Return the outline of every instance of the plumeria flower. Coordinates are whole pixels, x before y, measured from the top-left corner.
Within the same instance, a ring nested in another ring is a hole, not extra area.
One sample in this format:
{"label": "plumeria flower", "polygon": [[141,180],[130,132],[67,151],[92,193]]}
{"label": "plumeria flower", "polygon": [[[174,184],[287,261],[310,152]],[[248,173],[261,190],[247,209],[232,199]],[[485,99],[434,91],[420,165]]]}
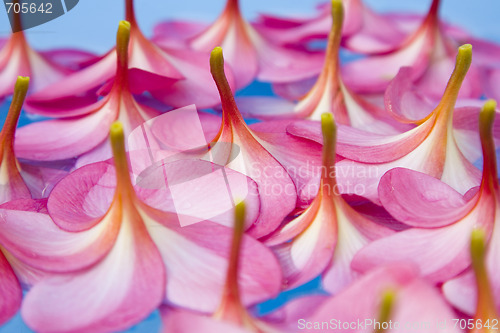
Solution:
{"label": "plumeria flower", "polygon": [[451,324],[456,316],[439,292],[432,286],[419,277],[418,272],[412,265],[399,263],[382,267],[372,270],[360,278],[334,297],[320,296],[294,300],[287,307],[299,307],[308,312],[306,316],[302,315],[297,321],[300,331],[309,332],[327,331],[366,332],[400,332],[404,331],[461,332],[459,328]]}
{"label": "plumeria flower", "polygon": [[[169,168],[177,168],[177,179],[184,179],[193,173],[202,161],[183,162],[172,165],[159,165],[156,174],[151,174],[141,187],[132,185],[124,139],[124,128],[118,121],[111,126],[110,135],[114,158],[114,167],[108,162],[90,164],[77,170],[58,183],[48,200],[48,212],[59,227],[81,238],[81,243],[92,247],[80,269],[53,276],[37,283],[27,294],[22,307],[23,318],[29,326],[38,331],[114,331],[126,328],[140,321],[163,302],[199,311],[213,312],[219,304],[223,288],[223,276],[227,266],[231,229],[208,221],[182,226],[177,213],[173,208],[168,188],[147,185],[176,181],[175,177],[165,181],[163,172]],[[243,235],[241,256],[245,259],[242,267],[240,284],[244,304],[249,305],[268,299],[280,292],[281,276],[268,274],[279,270],[275,257],[255,240]],[[200,177],[190,184],[185,183],[187,201],[195,189],[205,190],[205,199],[198,200],[196,209],[205,209],[209,213],[218,207],[217,201],[226,194],[210,186],[217,173],[213,173],[207,177]],[[231,191],[243,183],[251,187],[250,180],[230,170],[225,170]],[[252,221],[256,220],[256,208],[253,204],[246,217]],[[248,196],[250,203],[254,202],[255,193]],[[256,251],[265,252],[255,257]],[[68,249],[64,253],[72,253],[73,249]]]}
{"label": "plumeria flower", "polygon": [[107,138],[109,134],[109,126],[116,120],[122,121],[127,136],[136,127],[140,125],[146,120],[155,117],[161,113],[155,109],[141,104],[135,100],[128,83],[134,80],[130,75],[128,49],[131,27],[127,21],[121,21],[117,32],[116,77],[111,86],[108,94],[97,102],[89,106],[72,108],[63,118],[38,122],[21,127],[17,132],[15,146],[17,157],[40,161],[52,161],[69,159],[81,156],[82,154],[91,153],[86,163],[106,159],[112,156]]}
{"label": "plumeria flower", "polygon": [[20,25],[21,25],[19,13],[14,13],[13,18],[14,22],[14,26],[13,30],[18,32],[12,33],[8,39],[0,41],[0,80],[2,84],[0,87],[0,100],[13,93],[16,80],[18,75],[31,78],[30,93],[34,93],[53,83],[80,68],[79,63],[84,63],[90,59],[92,55],[86,52],[69,49],[39,52],[31,48]]}
{"label": "plumeria flower", "polygon": [[[366,7],[361,0],[343,0],[346,13],[342,31],[342,46],[350,50],[367,54],[374,53],[378,53],[390,50],[396,47],[403,41],[406,36],[406,31],[399,26],[399,21],[392,15],[379,14]],[[335,25],[335,17],[332,22],[331,9],[326,3],[319,7],[319,13],[315,17],[309,18],[283,18],[270,15],[259,15],[258,24],[266,28],[267,34],[284,44],[292,44],[303,43],[311,40],[318,39],[327,38],[333,21]]]}
{"label": "plumeria flower", "polygon": [[[313,76],[320,72],[324,61],[322,52],[316,52],[308,51],[303,48],[282,45],[267,37],[267,29],[254,27],[244,19],[240,11],[239,0],[227,0],[224,10],[215,22],[205,28],[188,23],[179,28],[171,30],[173,23],[161,24],[155,28],[156,40],[170,40],[169,34],[184,28],[191,33],[185,36],[187,45],[196,50],[203,51],[211,51],[215,46],[220,46],[226,51],[226,58],[234,74],[236,89],[243,88],[255,79],[268,82],[286,82],[295,81]],[[200,31],[195,28],[202,28]]]}
{"label": "plumeria flower", "polygon": [[284,270],[286,288],[293,288],[311,280],[322,273],[324,289],[335,294],[355,279],[356,275],[350,268],[351,259],[357,251],[374,239],[391,234],[391,230],[376,224],[354,210],[342,197],[338,190],[335,168],[335,152],[336,128],[331,114],[325,113],[322,118],[323,140],[323,160],[321,182],[317,197],[302,214],[285,224],[264,241],[277,253]]}
{"label": "plumeria flower", "polygon": [[251,116],[275,117],[279,116],[298,117],[319,120],[322,113],[328,110],[333,113],[337,123],[349,125],[372,132],[386,133],[400,133],[395,127],[402,127],[382,109],[352,92],[344,85],[340,72],[340,65],[339,52],[344,12],[341,0],[333,0],[331,6],[331,14],[334,22],[331,28],[326,53],[326,60],[322,72],[313,87],[306,93],[301,92],[302,88],[308,82],[301,81],[297,83],[282,84],[276,86],[277,92],[287,98],[295,99],[296,92],[300,92],[298,103],[287,103],[271,98],[260,98],[244,97],[237,100],[240,107],[244,102],[244,107],[248,110],[247,114]]}
{"label": "plumeria flower", "polygon": [[320,145],[312,141],[301,139],[286,133],[287,121],[279,121],[255,124],[247,126],[237,107],[232,93],[224,72],[224,60],[221,48],[214,48],[211,57],[211,68],[213,77],[219,90],[222,104],[222,119],[218,116],[200,113],[198,114],[193,106],[171,111],[155,119],[136,130],[131,139],[130,147],[138,151],[147,151],[152,158],[151,164],[167,158],[171,160],[185,156],[207,160],[225,166],[249,176],[257,183],[261,199],[261,206],[259,218],[248,232],[255,237],[262,237],[274,231],[282,221],[297,205],[304,206],[314,198],[317,190],[316,184],[320,157]]}
{"label": "plumeria flower", "polygon": [[[285,331],[290,332],[290,327],[286,330],[286,323],[279,324],[268,322],[263,319],[256,318],[246,307],[242,302],[239,279],[239,273],[242,262],[241,253],[245,222],[245,207],[244,202],[239,202],[235,208],[235,217],[229,265],[228,264],[223,295],[220,305],[211,317],[204,315],[191,312],[179,308],[177,309],[165,306],[161,310],[163,325],[163,332],[178,332],[178,333],[199,331],[208,332],[233,332],[276,333]],[[268,249],[263,246],[260,248],[256,248],[253,255],[258,257],[263,255]],[[268,272],[270,275],[281,275],[280,269],[276,266],[277,270]]]}
{"label": "plumeria flower", "polygon": [[[446,85],[447,74],[453,67],[453,58],[458,43],[446,36],[439,22],[438,10],[441,0],[433,0],[428,13],[418,29],[404,40],[396,50],[383,54],[369,57],[348,63],[342,68],[346,84],[356,92],[367,93],[380,93],[384,92],[388,84],[395,76],[400,68],[405,66],[412,67],[411,75],[414,82],[425,95],[434,100],[439,100]],[[468,77],[464,80],[459,97],[464,98],[478,98],[482,93],[478,68],[474,64],[469,71]]]}
{"label": "plumeria flower", "polygon": [[[218,104],[218,93],[211,83],[208,61],[209,53],[190,50],[184,47],[160,46],[145,37],[139,27],[134,14],[133,0],[126,0],[126,19],[130,24],[130,35],[129,60],[127,66],[130,79],[128,83],[131,92],[138,94],[147,91],[167,105],[174,107],[180,107],[194,103],[203,108],[211,107]],[[90,66],[58,82],[29,97],[27,106],[29,111],[49,116],[62,117],[74,115],[73,109],[77,106],[86,106],[97,99],[97,94],[106,94],[113,82],[120,79],[116,75],[120,68],[116,63],[117,54],[123,51],[114,48],[98,59]],[[233,84],[231,73],[228,69],[230,83]]]}
{"label": "plumeria flower", "polygon": [[437,179],[427,175],[403,168],[397,168],[386,173],[382,179],[379,187],[380,199],[385,208],[395,217],[404,223],[414,227],[371,243],[359,252],[354,259],[353,264],[356,269],[366,271],[372,267],[389,262],[405,260],[411,260],[419,266],[423,276],[434,282],[444,282],[458,275],[470,266],[469,245],[469,236],[474,228],[483,228],[489,240],[489,248],[493,249],[487,260],[491,268],[498,267],[495,249],[498,245],[496,221],[498,221],[500,212],[497,174],[494,145],[491,133],[496,104],[489,100],[480,113],[480,130],[484,164],[481,184],[479,190],[471,190],[465,197]]}
{"label": "plumeria flower", "polygon": [[68,173],[64,170],[64,165],[57,165],[48,166],[38,165],[26,160],[20,161],[15,157],[14,146],[16,128],[23,104],[25,98],[28,90],[30,79],[26,77],[18,77],[16,83],[12,100],[4,125],[0,134],[0,204],[12,200],[26,198],[37,198],[46,197],[56,182]]}
{"label": "plumeria flower", "polygon": [[[460,277],[444,284],[443,288],[445,296],[454,306],[463,311],[474,314],[474,328],[469,331],[473,333],[490,332],[495,331],[496,324],[500,318],[498,309],[500,308],[496,300],[499,294],[497,290],[493,290],[491,283],[491,275],[487,266],[493,268],[491,259],[488,263],[486,257],[493,257],[487,254],[493,248],[487,248],[487,237],[482,229],[477,229],[472,231],[470,243],[470,255],[472,264],[473,274],[469,270]],[[469,311],[475,302],[475,311]]]}
{"label": "plumeria flower", "polygon": [[[418,126],[406,132],[396,135],[376,135],[363,132],[350,128],[342,127],[339,132],[339,141],[337,154],[345,158],[337,164],[338,181],[342,192],[363,196],[380,205],[378,197],[378,185],[381,178],[387,171],[396,167],[403,167],[426,173],[445,182],[463,194],[480,183],[481,173],[465,156],[458,144],[455,137],[453,116],[456,100],[461,86],[471,62],[472,50],[471,45],[464,45],[459,48],[455,67],[444,94],[436,108],[425,118],[415,122]],[[318,130],[309,123],[298,123],[287,129],[293,134],[319,140]],[[475,140],[467,140],[461,139],[460,142],[471,146],[464,146],[463,151],[469,151],[471,147],[475,147]],[[466,116],[460,121],[469,122]],[[467,130],[460,134],[469,134]]]}

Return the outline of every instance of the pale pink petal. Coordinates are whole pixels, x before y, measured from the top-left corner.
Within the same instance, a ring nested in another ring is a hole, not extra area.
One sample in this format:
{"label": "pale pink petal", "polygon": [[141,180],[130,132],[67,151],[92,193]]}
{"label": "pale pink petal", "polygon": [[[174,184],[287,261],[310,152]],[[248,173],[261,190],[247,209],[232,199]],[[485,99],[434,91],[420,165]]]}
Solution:
{"label": "pale pink petal", "polygon": [[448,226],[430,229],[413,228],[375,241],[368,245],[355,256],[352,264],[354,269],[362,271],[367,271],[372,268],[387,263],[403,261],[412,261],[419,266],[422,275],[432,282],[443,282],[458,275],[470,265],[469,252],[469,235],[474,228],[482,227],[486,230],[491,229],[491,222],[494,217],[495,205],[487,199],[480,200],[476,207],[474,202],[469,202],[468,206],[475,208],[459,221]]}
{"label": "pale pink petal", "polygon": [[397,219],[411,226],[424,228],[441,227],[452,223],[460,219],[468,211],[464,211],[466,201],[461,194],[454,190],[449,186],[437,179],[422,173],[407,169],[401,168],[396,168],[389,171],[381,178],[378,190],[380,200],[383,206]]}
{"label": "pale pink petal", "polygon": [[7,206],[0,206],[0,219],[1,227],[0,242],[4,248],[17,259],[30,266],[41,270],[66,272],[86,267],[96,262],[108,251],[112,244],[111,240],[116,236],[114,230],[102,226],[85,232],[77,233],[66,232],[57,227],[47,213],[38,211],[37,202],[29,200],[17,200],[12,202]]}
{"label": "pale pink petal", "polygon": [[160,310],[163,325],[162,328],[162,332],[166,333],[170,332],[183,333],[199,332],[210,333],[250,333],[247,329],[225,321],[215,319],[215,318],[181,309],[172,307],[162,306]]}
{"label": "pale pink petal", "polygon": [[296,137],[287,133],[286,130],[291,121],[272,121],[257,123],[249,126],[264,148],[266,148],[283,167],[294,183],[297,191],[298,197],[297,205],[300,207],[305,207],[312,201],[318,192],[321,164],[321,147],[315,142]]}
{"label": "pale pink petal", "polygon": [[169,39],[174,39],[178,40],[183,41],[192,37],[196,35],[206,28],[206,24],[198,22],[190,21],[174,21],[167,21],[161,22],[156,25],[153,30],[154,37],[153,38],[154,40]]}
{"label": "pale pink petal", "polygon": [[236,97],[236,102],[241,113],[246,117],[254,117],[262,119],[270,118],[269,119],[282,117],[285,118],[289,118],[294,117],[294,104],[286,100],[270,97],[261,96],[257,97],[253,96],[243,96],[241,97]]}
{"label": "pale pink petal", "polygon": [[[172,222],[167,222],[168,218],[164,213],[147,211],[150,217],[145,217],[146,225],[162,256],[169,278],[166,293],[168,303],[198,311],[209,312],[215,311],[220,304],[226,275],[232,230],[214,223],[204,222],[184,227],[175,226]],[[241,251],[241,265],[239,271],[239,286],[242,296],[242,303],[248,306],[276,296],[281,288],[281,271],[274,255],[261,243],[248,236],[244,236]],[[164,223],[168,223],[170,227],[166,228],[154,220]]]}
{"label": "pale pink petal", "polygon": [[[177,70],[186,78],[168,86],[165,84],[156,86],[149,89],[154,97],[166,104],[176,108],[182,107],[190,104],[194,104],[199,108],[208,108],[220,104],[220,100],[216,85],[213,84],[213,80],[210,73],[209,62],[210,54],[203,52],[171,48],[163,49],[165,57],[177,68]],[[226,66],[225,71],[231,86],[234,88],[234,81],[231,68]]]}
{"label": "pale pink petal", "polygon": [[163,301],[166,279],[165,270],[159,253],[143,225],[137,222],[138,215],[130,216],[124,215],[120,232],[111,250],[101,261],[85,270],[45,279],[34,286],[25,297],[22,308],[22,316],[28,326],[37,331],[68,332],[105,332],[123,330],[139,322],[149,315]]}
{"label": "pale pink petal", "polygon": [[228,168],[205,161],[199,160],[180,160],[171,162],[157,162],[137,176],[135,188],[140,199],[150,206],[164,211],[178,214],[180,225],[184,226],[208,220],[230,227],[234,224],[234,212],[235,200],[245,201],[246,211],[245,226],[250,227],[257,219],[260,212],[260,199],[256,183],[249,178]]}
{"label": "pale pink petal", "polygon": [[90,150],[95,147],[107,138],[110,124],[116,119],[116,115],[117,110],[112,108],[111,103],[107,103],[102,108],[90,115],[81,117],[57,120],[51,120],[30,124],[19,128],[16,133],[15,145],[16,157],[42,161],[66,159],[76,157]]}

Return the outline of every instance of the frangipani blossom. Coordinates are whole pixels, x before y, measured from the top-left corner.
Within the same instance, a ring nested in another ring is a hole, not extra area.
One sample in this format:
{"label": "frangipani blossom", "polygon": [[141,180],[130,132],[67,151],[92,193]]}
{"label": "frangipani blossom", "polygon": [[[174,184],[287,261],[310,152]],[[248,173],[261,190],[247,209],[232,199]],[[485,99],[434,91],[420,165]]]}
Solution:
{"label": "frangipani blossom", "polygon": [[[469,245],[469,236],[474,228],[480,228],[484,230],[489,240],[489,248],[493,250],[486,260],[491,261],[490,268],[499,267],[496,248],[500,245],[497,235],[500,207],[494,145],[491,133],[496,104],[491,101],[485,104],[480,115],[480,132],[483,151],[484,166],[480,188],[466,201],[462,195],[433,177],[407,169],[397,168],[386,173],[382,179],[379,187],[380,199],[385,208],[394,216],[403,222],[414,227],[371,243],[357,254],[353,261],[353,265],[356,269],[365,271],[382,264],[404,260],[410,260],[419,266],[422,275],[432,282],[444,282],[458,275],[470,266]],[[492,290],[499,290],[496,282]]]}
{"label": "frangipani blossom", "polygon": [[[167,307],[163,307],[161,311],[163,323],[163,332],[169,332],[186,333],[200,331],[210,333],[223,332],[221,333],[230,332],[274,333],[283,332],[286,326],[269,323],[257,318],[250,313],[242,302],[239,284],[239,274],[241,258],[241,251],[245,222],[245,206],[244,202],[239,202],[235,208],[235,216],[229,266],[228,264],[222,300],[218,308],[211,317],[191,312],[181,309],[176,309]],[[276,275],[281,275],[281,271],[277,267],[277,270],[269,272],[269,274]],[[290,332],[289,328],[285,331]]]}
{"label": "frangipani blossom", "polygon": [[103,160],[111,157],[108,139],[110,125],[116,120],[122,121],[127,134],[146,120],[158,116],[160,112],[136,101],[128,85],[134,78],[130,77],[128,49],[131,25],[126,21],[121,21],[117,33],[117,55],[116,77],[111,86],[108,94],[97,102],[89,106],[74,108],[63,118],[38,122],[21,127],[16,134],[15,150],[18,157],[40,161],[51,161],[75,158],[89,152],[94,156],[93,161]]}
{"label": "frangipani blossom", "polygon": [[401,332],[405,331],[432,332],[463,332],[452,324],[456,315],[437,290],[419,277],[418,272],[412,265],[399,263],[378,268],[368,272],[337,295],[332,297],[318,297],[308,302],[298,299],[291,302],[288,306],[313,307],[308,316],[302,316],[298,323],[301,332],[335,331],[356,332]]}
{"label": "frangipani blossom", "polygon": [[21,27],[20,15],[13,13],[14,31],[7,40],[0,40],[0,83],[0,100],[13,93],[16,80],[18,76],[25,76],[31,78],[30,93],[35,93],[43,88],[60,80],[67,75],[78,69],[78,62],[84,62],[92,57],[91,55],[85,52],[74,50],[57,50],[45,52],[38,52],[32,49],[28,43],[25,35]]}
{"label": "frangipani blossom", "polygon": [[[412,79],[419,88],[425,95],[434,100],[439,100],[446,85],[447,75],[453,67],[453,57],[458,43],[447,37],[439,23],[438,11],[441,0],[433,0],[427,15],[418,29],[404,40],[397,49],[386,53],[365,58],[346,64],[342,69],[346,84],[356,92],[365,93],[382,93],[401,67],[412,67]],[[470,69],[468,77],[464,81],[459,97],[464,98],[478,98],[482,93],[478,68],[474,64]]]}
{"label": "frangipani blossom", "polygon": [[[134,14],[133,0],[126,0],[126,19],[130,24],[130,45],[128,50],[129,60],[127,66],[130,79],[128,83],[131,92],[140,93],[147,91],[167,105],[174,107],[181,107],[193,103],[202,108],[212,107],[218,104],[218,93],[211,83],[208,60],[210,53],[191,50],[184,47],[176,47],[169,45],[160,46],[145,37],[139,27]],[[80,107],[87,106],[92,102],[97,100],[98,94],[105,94],[114,80],[119,80],[117,73],[120,69],[116,64],[117,52],[123,52],[114,48],[86,68],[57,82],[34,95],[30,96],[27,105],[30,112],[56,117],[64,117],[74,115],[75,104]],[[230,83],[233,84],[230,70],[228,70]]]}
{"label": "frangipani blossom", "polygon": [[[378,53],[390,50],[399,45],[406,36],[406,32],[398,26],[398,20],[393,19],[390,15],[377,14],[363,4],[361,0],[343,0],[346,13],[342,31],[342,46],[356,52],[367,53]],[[271,15],[260,15],[257,26],[261,26],[266,29],[266,33],[274,39],[284,44],[292,44],[303,43],[313,39],[318,39],[327,38],[332,25],[331,9],[327,3],[320,6],[318,15],[311,18],[282,18]],[[335,25],[335,18],[333,22]]]}
{"label": "frangipani blossom", "polygon": [[391,230],[376,224],[355,211],[340,195],[335,173],[335,152],[336,130],[331,114],[325,113],[322,118],[323,139],[323,160],[322,173],[319,191],[317,197],[301,215],[285,224],[264,241],[277,253],[284,270],[286,288],[293,288],[311,280],[322,273],[324,289],[335,294],[354,280],[357,275],[350,268],[351,259],[357,251],[374,239],[391,234]]}
{"label": "frangipani blossom", "polygon": [[4,125],[0,134],[0,204],[12,200],[26,198],[37,198],[46,197],[56,182],[67,173],[63,168],[56,168],[56,166],[47,167],[33,164],[28,161],[18,161],[14,151],[14,140],[16,128],[23,104],[25,98],[28,90],[30,79],[23,77],[18,77],[16,83],[12,100]]}
{"label": "frangipani blossom", "polygon": [[[344,124],[372,132],[385,133],[398,133],[402,130],[396,130],[396,126],[402,127],[382,109],[350,91],[344,84],[340,72],[340,65],[339,52],[344,12],[341,0],[332,0],[331,5],[331,14],[334,22],[330,31],[323,70],[313,87],[306,94],[299,96],[297,104],[288,104],[271,98],[258,100],[262,106],[256,103],[246,105],[249,116],[276,117],[285,116],[307,118],[317,120],[321,119],[321,114],[327,111],[332,113],[337,123]],[[293,99],[298,96],[293,96],[296,91],[301,91],[300,87],[306,84],[305,82],[276,85],[277,91],[285,97]],[[243,100],[239,99],[240,105]]]}
{"label": "frangipani blossom", "polygon": [[[242,88],[252,82],[255,78],[261,81],[278,82],[286,82],[295,81],[310,77],[319,73],[324,61],[322,52],[314,52],[301,48],[281,45],[268,37],[266,28],[255,28],[244,19],[240,11],[239,0],[227,0],[225,8],[216,21],[204,29],[199,26],[200,30],[187,36],[187,43],[192,49],[206,52],[211,51],[215,46],[220,46],[225,50],[227,63],[231,66],[234,76],[236,89]],[[157,36],[155,40],[165,40],[169,42],[172,24],[160,24],[155,30]],[[190,24],[184,24],[190,32],[194,26]]]}
{"label": "frangipani blossom", "polygon": [[[476,229],[471,233],[470,248],[470,254],[474,278],[470,276],[473,274],[469,271],[458,278],[450,281],[444,284],[443,289],[446,298],[451,301],[454,306],[467,313],[474,313],[474,321],[476,324],[470,333],[487,333],[495,331],[495,324],[500,318],[497,304],[495,300],[499,294],[492,289],[491,283],[492,279],[488,269],[486,259],[487,251],[492,251],[486,246],[487,240],[484,231],[480,229]],[[470,306],[476,303],[475,312],[470,312]],[[466,296],[465,299],[460,297]]]}
{"label": "frangipani blossom", "polygon": [[[396,135],[379,135],[362,132],[345,126],[340,128],[337,154],[345,158],[337,164],[338,180],[342,193],[351,193],[363,196],[378,204],[378,183],[385,172],[396,167],[403,167],[426,173],[445,182],[463,194],[480,183],[481,172],[465,157],[457,143],[453,127],[453,115],[456,101],[460,87],[466,75],[471,62],[472,54],[472,48],[469,44],[459,47],[455,69],[452,74],[445,92],[436,108],[426,118],[415,122],[418,126],[404,133]],[[287,128],[293,134],[313,138],[319,141],[318,129],[311,131],[311,124],[303,123],[298,123]],[[460,142],[468,144],[465,139]],[[470,144],[475,144],[473,139]],[[468,122],[467,118],[462,120]]]}
{"label": "frangipani blossom", "polygon": [[[208,221],[182,227],[175,212],[156,209],[148,204],[169,208],[169,199],[165,189],[134,187],[131,182],[124,140],[124,128],[116,121],[110,129],[115,168],[106,162],[91,164],[79,169],[62,180],[54,189],[48,201],[49,213],[59,227],[83,238],[83,242],[100,251],[97,256],[94,250],[87,253],[93,260],[81,269],[49,277],[36,284],[27,294],[22,307],[22,315],[27,324],[35,330],[89,332],[114,331],[127,328],[145,317],[163,302],[199,311],[212,312],[219,303],[223,288],[223,273],[227,267],[228,243],[231,233],[230,229]],[[281,279],[279,275],[271,277],[268,272],[279,271],[276,259],[264,246],[248,236],[243,236],[242,255],[245,259],[241,272],[240,286],[245,304],[250,305],[273,296],[279,292]],[[202,178],[197,186],[211,192],[214,198],[199,201],[198,205],[209,207],[219,199],[222,193],[214,193],[208,180]],[[248,182],[247,178],[226,169],[230,185],[234,182]],[[184,163],[178,176],[182,178],[193,171],[189,164]],[[254,208],[248,212],[247,218],[255,219]],[[154,180],[158,181],[164,169],[160,167]]]}

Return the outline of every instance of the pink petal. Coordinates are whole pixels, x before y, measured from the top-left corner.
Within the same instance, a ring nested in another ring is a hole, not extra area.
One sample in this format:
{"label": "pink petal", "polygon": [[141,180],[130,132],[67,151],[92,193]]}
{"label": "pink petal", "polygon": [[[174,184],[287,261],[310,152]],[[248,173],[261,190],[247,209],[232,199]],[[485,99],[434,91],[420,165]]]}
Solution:
{"label": "pink petal", "polygon": [[161,331],[165,333],[171,332],[184,333],[196,332],[213,333],[223,333],[227,332],[238,333],[250,333],[247,329],[236,325],[232,323],[216,319],[215,318],[177,308],[164,306],[160,308],[163,326]]}
{"label": "pink petal", "polygon": [[250,127],[263,146],[270,152],[289,174],[296,187],[298,196],[297,206],[301,207],[305,207],[313,200],[317,193],[320,175],[321,161],[321,148],[317,143],[290,135],[285,131],[290,123],[289,121],[269,121],[251,125]]}
{"label": "pink petal", "polygon": [[[199,108],[208,108],[220,104],[218,92],[211,75],[208,60],[210,56],[208,53],[181,49],[169,48],[163,50],[165,56],[179,71],[185,78],[169,86],[165,85],[158,85],[149,89],[152,93],[154,97],[166,104],[178,108],[191,104],[195,104]],[[232,71],[227,65],[225,71],[231,86],[234,87],[234,80],[232,75]]]}
{"label": "pink petal", "polygon": [[451,224],[461,218],[466,212],[469,208],[464,206],[466,202],[461,194],[457,192],[447,185],[439,180],[435,178],[422,173],[407,169],[401,168],[396,168],[387,172],[381,179],[378,190],[381,203],[395,218],[411,226],[426,228],[439,227]]}
{"label": "pink petal", "polygon": [[51,120],[30,124],[19,128],[16,133],[15,145],[15,149],[17,157],[40,161],[59,160],[71,158],[78,156],[90,150],[95,147],[107,138],[110,124],[116,119],[116,111],[110,103],[107,103],[99,110],[87,116],[60,120]]}
{"label": "pink petal", "polygon": [[250,96],[236,97],[236,102],[241,113],[247,117],[254,117],[262,119],[270,119],[282,117],[294,117],[293,109],[295,105],[291,102],[273,97],[259,96],[260,97]]}
{"label": "pink petal", "polygon": [[108,228],[96,228],[86,232],[74,233],[64,231],[57,227],[49,216],[44,212],[38,212],[37,202],[29,200],[12,201],[8,206],[0,206],[1,226],[0,242],[5,249],[17,259],[31,267],[46,271],[56,271],[65,272],[83,268],[95,263],[108,251],[111,245],[110,239],[114,238],[113,230]]}
{"label": "pink petal", "polygon": [[0,293],[2,296],[0,299],[0,325],[2,325],[15,315],[20,307],[22,299],[22,290],[20,285],[9,263],[0,251]]}
{"label": "pink petal", "polygon": [[51,216],[56,224],[63,229],[74,232],[90,229],[100,221],[102,216],[106,213],[111,203],[115,189],[116,183],[116,177],[114,169],[112,165],[106,162],[91,164],[80,168],[61,180],[53,190],[49,198],[47,205]]}
{"label": "pink petal", "polygon": [[[165,213],[149,212],[152,219],[147,221],[146,225],[162,256],[169,278],[166,293],[168,303],[198,311],[209,312],[214,312],[220,304],[225,278],[232,234],[232,229],[207,222],[202,222],[191,226],[181,227],[171,224],[166,228],[153,220],[162,221],[169,217],[160,217]],[[281,288],[281,271],[274,255],[261,243],[248,236],[244,236],[242,244],[241,265],[239,273],[239,285],[242,296],[242,303],[248,306],[268,299],[277,295]]]}
{"label": "pink petal", "polygon": [[443,282],[459,274],[470,265],[469,250],[469,236],[473,228],[482,227],[486,230],[491,229],[491,223],[495,213],[495,206],[490,199],[479,200],[476,207],[474,201],[468,203],[468,207],[475,207],[459,221],[451,225],[432,229],[422,229],[416,228],[403,231],[382,239],[375,241],[368,245],[357,254],[352,263],[354,270],[366,271],[376,266],[392,262],[407,261],[412,261],[419,266],[422,275],[432,282]]}
{"label": "pink petal", "polygon": [[117,239],[107,256],[95,265],[77,273],[66,274],[46,279],[35,285],[26,296],[22,308],[22,316],[26,323],[35,330],[42,331],[105,332],[123,330],[140,321],[150,314],[163,300],[166,280],[164,268],[159,253],[143,225],[134,220],[139,216],[128,216],[129,220],[122,221],[122,226]]}
{"label": "pink petal", "polygon": [[183,41],[196,35],[206,28],[206,24],[201,23],[197,22],[183,21],[177,21],[167,21],[161,22],[154,27],[153,32],[154,36],[153,40],[164,39],[177,39]]}

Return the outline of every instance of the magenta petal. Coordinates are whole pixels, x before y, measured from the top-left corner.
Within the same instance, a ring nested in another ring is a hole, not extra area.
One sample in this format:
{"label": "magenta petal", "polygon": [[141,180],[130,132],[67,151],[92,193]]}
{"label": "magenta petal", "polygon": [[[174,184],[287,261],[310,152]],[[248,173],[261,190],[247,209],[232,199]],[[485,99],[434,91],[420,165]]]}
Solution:
{"label": "magenta petal", "polygon": [[2,296],[0,299],[0,325],[2,325],[12,317],[16,314],[21,304],[22,298],[22,290],[20,285],[9,263],[6,259],[0,250],[0,293]]}
{"label": "magenta petal", "polygon": [[60,65],[64,67],[77,70],[97,60],[97,58],[95,54],[86,51],[74,49],[55,49],[57,50],[52,50],[40,52],[43,56]]}
{"label": "magenta petal", "polygon": [[201,23],[197,22],[183,21],[164,21],[156,25],[153,30],[154,36],[153,40],[164,39],[174,39],[178,40],[183,41],[194,36],[199,33],[206,28],[206,24]]}
{"label": "magenta petal", "polygon": [[380,200],[383,206],[397,219],[409,225],[417,227],[427,228],[444,226],[452,223],[460,219],[460,212],[467,213],[463,211],[466,202],[461,194],[456,191],[446,184],[435,178],[419,172],[402,168],[396,168],[389,171],[381,178],[378,191]]}

